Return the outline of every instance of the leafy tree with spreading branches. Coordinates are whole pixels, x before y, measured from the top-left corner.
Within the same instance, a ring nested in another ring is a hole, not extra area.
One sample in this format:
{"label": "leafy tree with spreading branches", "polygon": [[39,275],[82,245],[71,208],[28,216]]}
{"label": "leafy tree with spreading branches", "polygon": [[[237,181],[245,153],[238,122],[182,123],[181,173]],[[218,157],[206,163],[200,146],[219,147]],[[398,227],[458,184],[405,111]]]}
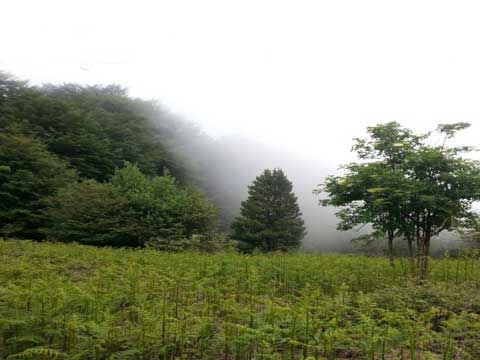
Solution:
{"label": "leafy tree with spreading branches", "polygon": [[318,194],[324,193],[329,196],[320,201],[322,205],[339,207],[337,214],[340,220],[338,226],[339,230],[347,230],[368,224],[372,227],[372,236],[384,235],[388,240],[390,259],[393,255],[393,239],[400,236],[408,241],[410,253],[413,257],[415,245],[418,257],[418,268],[421,276],[426,277],[428,270],[428,259],[431,240],[444,231],[463,230],[477,226],[478,215],[472,208],[473,203],[480,199],[480,167],[478,162],[461,157],[462,153],[471,151],[472,147],[446,147],[446,141],[454,136],[457,131],[467,128],[470,124],[462,123],[438,125],[437,131],[445,137],[441,147],[428,144],[429,134],[416,135],[410,130],[402,127],[397,123],[393,122],[368,128],[369,139],[356,139],[353,148],[362,162],[344,165],[344,175],[328,177],[325,182],[314,191]]}

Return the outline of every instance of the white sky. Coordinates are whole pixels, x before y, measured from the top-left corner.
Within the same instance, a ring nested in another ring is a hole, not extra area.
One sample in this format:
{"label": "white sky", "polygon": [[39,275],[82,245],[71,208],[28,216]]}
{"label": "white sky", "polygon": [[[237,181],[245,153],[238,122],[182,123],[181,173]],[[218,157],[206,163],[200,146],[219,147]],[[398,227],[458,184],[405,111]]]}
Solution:
{"label": "white sky", "polygon": [[480,1],[366,0],[295,1],[199,0],[146,1],[0,0],[0,67],[34,83],[49,82],[116,83],[129,87],[131,95],[146,98],[157,98],[169,109],[201,125],[213,136],[236,133],[332,163],[350,161],[351,138],[362,135],[366,126],[395,120],[418,131],[432,130],[441,122],[470,121],[474,126],[460,137],[458,142],[477,145],[480,137]]}

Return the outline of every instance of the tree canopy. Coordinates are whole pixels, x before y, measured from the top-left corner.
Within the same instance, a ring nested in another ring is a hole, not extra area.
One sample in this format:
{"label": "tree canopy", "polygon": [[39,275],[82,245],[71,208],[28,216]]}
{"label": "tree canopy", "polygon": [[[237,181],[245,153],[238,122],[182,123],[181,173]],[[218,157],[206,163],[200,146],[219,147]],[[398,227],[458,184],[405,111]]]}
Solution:
{"label": "tree canopy", "polygon": [[115,168],[123,166],[124,161],[136,163],[143,172],[149,175],[161,175],[164,169],[168,168],[176,177],[183,178],[184,172],[181,165],[167,149],[166,140],[171,134],[161,126],[163,118],[159,116],[155,103],[129,98],[125,89],[117,86],[84,86],[69,84],[59,86],[47,85],[39,88],[29,87],[4,74],[4,79],[0,78],[0,98],[4,98],[0,105],[0,130],[9,133],[20,133],[35,137],[44,143],[50,152],[67,161],[75,168],[81,178],[108,181],[113,175]]}
{"label": "tree canopy", "polygon": [[75,241],[115,246],[144,246],[148,239],[156,238],[170,241],[175,238],[188,238],[208,235],[216,229],[217,211],[204,194],[193,186],[200,182],[195,171],[187,171],[188,164],[183,153],[177,150],[189,141],[189,135],[198,136],[193,127],[164,112],[156,102],[131,98],[125,89],[117,85],[101,86],[82,86],[73,84],[33,86],[6,73],[0,73],[0,193],[2,200],[0,207],[0,236],[5,236],[40,240],[46,237],[58,241]]}
{"label": "tree canopy", "polygon": [[[329,195],[326,199],[321,200],[321,205],[341,207],[337,214],[340,220],[338,226],[339,230],[348,230],[364,224],[371,224],[375,235],[382,234],[388,238],[390,253],[394,237],[402,237],[407,240],[412,251],[415,243],[420,255],[424,258],[428,257],[431,239],[442,232],[470,228],[477,223],[477,214],[472,208],[473,203],[480,199],[480,167],[478,162],[461,157],[462,153],[472,149],[468,147],[452,148],[446,147],[446,140],[454,136],[456,131],[466,128],[467,124],[463,123],[438,126],[439,132],[445,136],[445,140],[441,146],[428,144],[429,134],[418,135],[394,122],[368,128],[369,139],[356,139],[353,149],[363,162],[344,165],[345,175],[330,176],[316,192]],[[426,275],[426,263],[421,263],[420,268],[421,273]]]}

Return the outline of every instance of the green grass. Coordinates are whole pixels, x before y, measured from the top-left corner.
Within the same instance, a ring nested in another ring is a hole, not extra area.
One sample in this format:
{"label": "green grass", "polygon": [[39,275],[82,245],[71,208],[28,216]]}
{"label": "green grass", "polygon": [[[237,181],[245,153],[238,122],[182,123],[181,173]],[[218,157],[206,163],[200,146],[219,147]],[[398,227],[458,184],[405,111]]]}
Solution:
{"label": "green grass", "polygon": [[430,280],[421,284],[409,273],[409,260],[399,259],[393,269],[386,260],[359,256],[299,254],[246,256],[235,254],[202,255],[190,253],[169,254],[146,250],[115,250],[73,245],[38,243],[22,241],[0,241],[0,359],[300,359],[310,357],[314,359],[480,359],[480,261],[472,258],[434,260]]}

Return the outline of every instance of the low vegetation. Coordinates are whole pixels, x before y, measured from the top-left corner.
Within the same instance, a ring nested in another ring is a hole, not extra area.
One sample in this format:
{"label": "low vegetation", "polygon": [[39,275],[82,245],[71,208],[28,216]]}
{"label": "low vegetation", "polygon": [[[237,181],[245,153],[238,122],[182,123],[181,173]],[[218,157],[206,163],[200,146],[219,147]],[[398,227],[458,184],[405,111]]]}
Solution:
{"label": "low vegetation", "polygon": [[457,258],[446,257],[432,262],[429,282],[422,282],[411,274],[408,260],[396,259],[394,268],[387,259],[342,255],[284,254],[244,255],[221,253],[210,255],[195,253],[167,253],[150,250],[114,249],[68,244],[54,244],[23,241],[0,241],[0,359],[326,359],[478,359],[480,355],[480,266],[477,253],[468,252]]}

